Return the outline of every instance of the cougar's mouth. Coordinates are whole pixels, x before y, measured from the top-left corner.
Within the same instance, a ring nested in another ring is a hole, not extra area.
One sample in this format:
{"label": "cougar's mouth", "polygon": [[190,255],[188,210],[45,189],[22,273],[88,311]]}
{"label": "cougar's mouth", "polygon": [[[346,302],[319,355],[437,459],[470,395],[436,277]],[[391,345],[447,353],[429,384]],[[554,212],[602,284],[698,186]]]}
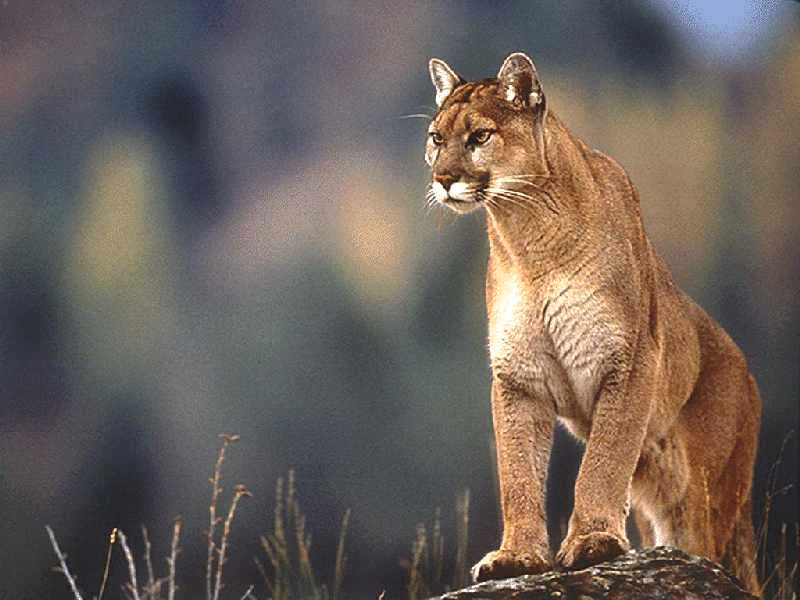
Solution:
{"label": "cougar's mouth", "polygon": [[477,184],[468,184],[460,181],[452,183],[449,188],[445,188],[441,183],[434,181],[431,188],[432,198],[435,201],[459,213],[466,213],[476,209],[481,203],[480,186]]}

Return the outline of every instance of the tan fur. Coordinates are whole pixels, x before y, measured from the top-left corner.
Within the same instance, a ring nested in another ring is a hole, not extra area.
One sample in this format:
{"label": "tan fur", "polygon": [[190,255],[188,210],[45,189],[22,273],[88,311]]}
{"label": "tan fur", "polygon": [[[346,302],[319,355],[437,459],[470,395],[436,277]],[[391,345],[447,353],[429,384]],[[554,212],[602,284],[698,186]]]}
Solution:
{"label": "tan fur", "polygon": [[[485,208],[490,249],[486,289],[492,383],[492,411],[496,440],[504,532],[499,550],[487,554],[472,570],[478,581],[552,569],[546,525],[544,489],[554,425],[557,419],[587,445],[575,486],[575,507],[555,561],[565,568],[579,568],[609,559],[629,549],[624,526],[632,502],[645,544],[669,544],[728,565],[751,591],[757,592],[750,495],[761,408],[758,390],[739,348],[714,320],[678,288],[644,232],[637,193],[624,170],[610,158],[584,144],[550,111],[531,60],[518,52],[507,59],[496,79],[465,83],[440,60],[430,69],[442,103],[431,124],[426,159],[432,168],[435,199],[459,212]],[[449,185],[460,191],[458,200],[446,196]]]}

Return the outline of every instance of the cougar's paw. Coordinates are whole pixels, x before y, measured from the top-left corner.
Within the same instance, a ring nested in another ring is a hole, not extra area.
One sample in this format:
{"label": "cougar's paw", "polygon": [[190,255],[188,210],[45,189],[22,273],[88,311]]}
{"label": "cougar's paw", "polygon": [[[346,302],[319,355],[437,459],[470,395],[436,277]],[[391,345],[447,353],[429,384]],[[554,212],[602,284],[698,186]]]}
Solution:
{"label": "cougar's paw", "polygon": [[629,543],[625,539],[613,534],[605,532],[592,532],[588,534],[569,537],[564,540],[559,551],[556,556],[556,562],[566,569],[575,570],[585,568],[614,558],[626,552],[630,548]]}
{"label": "cougar's paw", "polygon": [[477,563],[472,567],[471,572],[474,581],[479,582],[494,579],[502,579],[527,574],[538,574],[551,570],[550,560],[535,552],[517,552],[500,549],[487,554]]}

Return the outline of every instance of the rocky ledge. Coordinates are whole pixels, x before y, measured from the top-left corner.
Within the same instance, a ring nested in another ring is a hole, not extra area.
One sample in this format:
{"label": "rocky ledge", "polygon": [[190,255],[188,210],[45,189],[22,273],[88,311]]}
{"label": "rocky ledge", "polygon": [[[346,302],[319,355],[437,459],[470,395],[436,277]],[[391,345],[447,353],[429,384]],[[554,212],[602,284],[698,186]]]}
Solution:
{"label": "rocky ledge", "polygon": [[568,572],[553,572],[481,583],[440,596],[437,600],[534,600],[543,599],[586,600],[615,599],[636,600],[691,600],[696,599],[755,600],[753,596],[742,589],[737,580],[718,565],[706,559],[689,555],[682,551],[671,547],[659,547],[642,550],[633,550],[614,560],[578,571]]}

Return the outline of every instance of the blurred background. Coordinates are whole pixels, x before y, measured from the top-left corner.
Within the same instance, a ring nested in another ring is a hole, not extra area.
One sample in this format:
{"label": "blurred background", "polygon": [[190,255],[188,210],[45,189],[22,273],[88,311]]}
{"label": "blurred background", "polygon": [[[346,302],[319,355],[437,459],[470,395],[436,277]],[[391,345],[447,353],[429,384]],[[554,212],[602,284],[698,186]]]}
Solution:
{"label": "blurred background", "polygon": [[[221,431],[242,434],[225,465],[225,497],[239,481],[253,492],[234,523],[226,593],[235,599],[260,578],[253,564],[258,536],[271,528],[275,480],[294,467],[299,498],[313,533],[313,562],[321,577],[330,577],[342,514],[352,508],[347,585],[352,597],[401,597],[414,528],[441,507],[443,532],[452,541],[456,494],[471,489],[470,562],[497,543],[483,285],[487,248],[481,215],[460,218],[424,209],[426,120],[402,116],[434,111],[426,60],[443,57],[467,80],[493,76],[508,53],[522,49],[535,59],[552,107],[580,137],[623,163],[640,191],[647,230],[680,285],[722,323],[746,353],[765,403],[755,494],[757,525],[769,489],[767,478],[786,442],[774,489],[797,482],[799,393],[800,5],[793,2],[509,2],[501,11],[485,3],[217,2],[4,2],[0,6],[0,465],[0,590],[10,598],[67,598],[44,527],[52,525],[87,598],[98,590],[109,530],[120,525],[139,546],[139,525],[149,525],[158,572],[164,573],[173,516],[184,516],[183,550],[177,567],[181,598],[201,597],[211,472]],[[549,503],[554,543],[570,511],[580,449],[560,432],[551,467]],[[767,553],[774,561],[782,522],[793,536],[798,519],[798,493],[792,488],[772,500]],[[124,569],[115,554],[110,588],[116,598]]]}

